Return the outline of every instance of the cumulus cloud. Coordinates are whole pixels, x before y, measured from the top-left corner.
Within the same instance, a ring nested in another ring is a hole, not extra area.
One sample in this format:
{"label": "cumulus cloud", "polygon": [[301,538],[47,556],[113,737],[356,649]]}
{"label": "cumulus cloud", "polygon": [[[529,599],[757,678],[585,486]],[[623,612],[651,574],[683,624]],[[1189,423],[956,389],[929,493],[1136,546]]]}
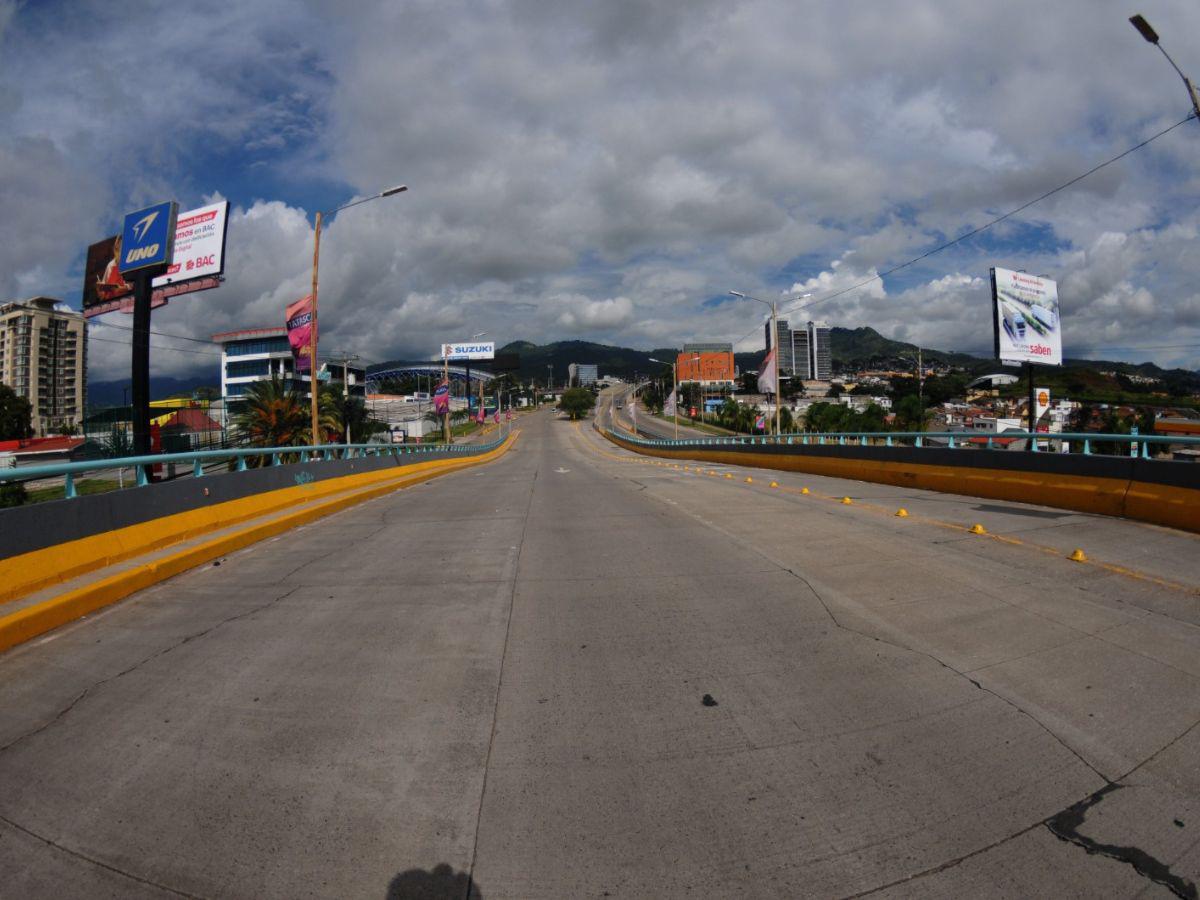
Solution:
{"label": "cumulus cloud", "polygon": [[[155,312],[156,330],[199,338],[226,328],[278,323],[284,305],[309,290],[313,213],[406,181],[411,192],[347,210],[328,222],[321,244],[322,340],[370,359],[428,355],[441,341],[484,330],[499,340],[585,337],[647,346],[747,336],[739,347],[761,346],[761,307],[720,300],[730,288],[776,298],[789,288],[821,299],[866,279],[867,285],[812,307],[812,316],[933,345],[985,349],[990,343],[986,281],[990,264],[1045,272],[1061,280],[1067,338],[1082,346],[1200,343],[1194,245],[1197,193],[1194,123],[985,234],[878,281],[871,278],[1036,196],[1183,116],[1188,105],[1174,75],[1127,25],[1128,10],[1108,1],[961,6],[946,0],[913,0],[900,15],[828,0],[810,3],[802,16],[782,1],[573,3],[518,0],[403,5],[371,0],[350,6],[273,0],[239,6],[206,1],[161,16],[108,16],[99,0],[66,0],[64,11],[0,1],[0,195],[10,213],[0,224],[0,293],[50,293],[77,303],[84,245],[112,231],[124,210],[169,195],[190,206],[217,192],[234,201],[226,285]],[[1163,36],[1197,33],[1200,16],[1194,5],[1171,0],[1152,16]],[[211,365],[201,346],[175,340],[195,353],[155,351],[154,371],[183,373]],[[135,86],[122,55],[94,50],[138,44],[152,80]],[[122,374],[122,347],[96,345],[95,372]],[[1113,353],[1197,366],[1200,354],[1183,350]]]}

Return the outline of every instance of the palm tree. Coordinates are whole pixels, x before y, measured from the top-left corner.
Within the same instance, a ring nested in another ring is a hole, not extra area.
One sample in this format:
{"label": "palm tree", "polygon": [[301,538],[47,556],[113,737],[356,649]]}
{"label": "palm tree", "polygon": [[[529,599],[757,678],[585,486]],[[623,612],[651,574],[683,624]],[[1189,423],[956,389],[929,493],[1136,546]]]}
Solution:
{"label": "palm tree", "polygon": [[247,388],[241,408],[233,418],[233,423],[243,441],[254,446],[272,447],[283,446],[300,446],[310,443],[310,418],[307,404],[304,397],[289,384],[278,377],[253,383]]}
{"label": "palm tree", "polygon": [[329,387],[321,388],[319,399],[321,422],[323,429],[338,434],[344,441],[349,425],[349,434],[355,442],[364,443],[374,434],[387,430],[387,424],[371,417],[362,398],[351,396],[344,396],[340,389]]}

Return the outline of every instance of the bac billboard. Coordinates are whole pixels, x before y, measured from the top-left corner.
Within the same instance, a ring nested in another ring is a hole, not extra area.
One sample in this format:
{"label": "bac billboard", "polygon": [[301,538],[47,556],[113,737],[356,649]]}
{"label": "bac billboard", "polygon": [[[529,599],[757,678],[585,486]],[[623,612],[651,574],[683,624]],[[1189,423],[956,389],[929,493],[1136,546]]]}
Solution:
{"label": "bac billboard", "polygon": [[994,342],[996,357],[1002,361],[1062,365],[1061,329],[1057,283],[1050,279],[997,267],[991,270],[994,329]]}
{"label": "bac billboard", "polygon": [[[179,214],[176,222],[173,256],[165,274],[153,279],[152,307],[162,306],[169,296],[218,286],[222,274],[228,215],[228,200],[215,203]],[[132,311],[132,285],[125,280],[120,270],[120,255],[123,242],[115,235],[88,246],[82,302],[84,314],[89,317],[117,310]]]}

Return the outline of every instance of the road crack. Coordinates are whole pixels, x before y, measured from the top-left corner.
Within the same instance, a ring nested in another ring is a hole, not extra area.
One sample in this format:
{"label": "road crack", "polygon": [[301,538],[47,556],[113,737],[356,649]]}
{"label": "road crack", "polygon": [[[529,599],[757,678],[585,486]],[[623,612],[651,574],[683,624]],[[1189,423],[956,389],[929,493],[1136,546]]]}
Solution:
{"label": "road crack", "polygon": [[191,642],[204,637],[223,626],[258,613],[283,600],[299,589],[298,585],[270,600],[237,614],[225,618],[206,628],[188,635],[166,647],[152,653],[120,672],[95,682],[79,693],[53,716],[42,724],[14,738],[4,745],[0,745],[0,753],[7,751],[19,744],[42,733],[59,723],[85,699],[96,690],[137,670],[149,663]]}
{"label": "road crack", "polygon": [[184,892],[111,865],[91,856],[58,843],[0,814],[0,821],[17,831],[58,851],[95,867],[100,868],[145,886],[151,887],[177,897],[193,898],[193,900],[202,900],[200,895]]}

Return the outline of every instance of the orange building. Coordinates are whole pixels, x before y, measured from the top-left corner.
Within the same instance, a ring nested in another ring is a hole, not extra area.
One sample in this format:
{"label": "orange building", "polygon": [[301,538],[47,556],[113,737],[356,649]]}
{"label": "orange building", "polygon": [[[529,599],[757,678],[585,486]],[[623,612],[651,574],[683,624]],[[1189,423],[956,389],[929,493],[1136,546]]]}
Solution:
{"label": "orange building", "polygon": [[685,344],[683,351],[677,357],[677,379],[680,383],[689,382],[699,382],[705,385],[734,385],[736,378],[736,372],[731,344]]}

